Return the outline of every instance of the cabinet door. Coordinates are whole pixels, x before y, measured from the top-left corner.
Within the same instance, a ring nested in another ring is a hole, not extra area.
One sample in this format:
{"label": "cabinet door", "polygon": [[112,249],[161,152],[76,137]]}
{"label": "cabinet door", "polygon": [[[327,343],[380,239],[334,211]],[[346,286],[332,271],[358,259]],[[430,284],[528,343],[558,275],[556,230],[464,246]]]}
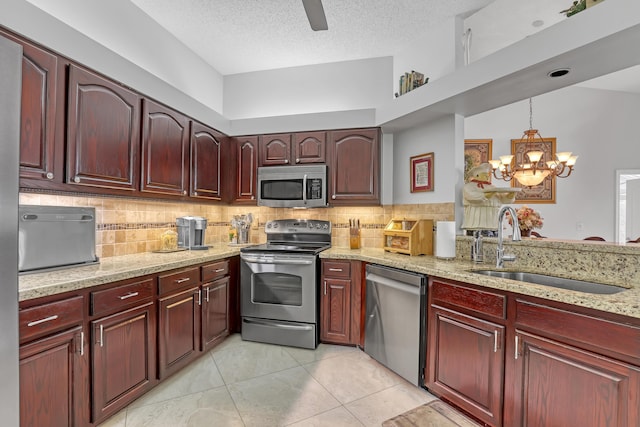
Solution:
{"label": "cabinet door", "polygon": [[133,191],[137,189],[140,135],[139,130],[139,97],[134,93],[93,73],[72,65],[69,71],[69,77],[67,159],[67,182],[88,186]]}
{"label": "cabinet door", "polygon": [[22,76],[21,119],[20,166],[20,178],[44,180],[62,183],[62,167],[63,145],[62,137],[57,141],[57,127],[63,128],[62,123],[57,123],[58,105],[64,95],[58,92],[58,77],[63,81],[63,76],[58,74],[59,64],[58,57],[29,43],[9,37],[13,40],[21,44],[23,48]]}
{"label": "cabinet door", "polygon": [[78,326],[70,330],[41,339],[20,347],[19,377],[20,381],[20,425],[24,427],[29,426],[35,427],[44,426],[76,426],[85,425],[88,420],[81,416],[84,412],[82,408],[83,403],[87,408],[89,403],[84,401],[88,391],[83,389],[87,383],[82,374],[83,359],[85,358],[82,328]]}
{"label": "cabinet door", "polygon": [[281,134],[279,135],[265,135],[260,138],[259,145],[260,149],[259,160],[259,166],[286,165],[290,163],[291,153],[291,134]]}
{"label": "cabinet door", "polygon": [[191,176],[190,197],[203,198],[213,200],[221,200],[222,196],[222,177],[223,143],[226,141],[224,135],[212,129],[198,123],[192,121],[191,130]]}
{"label": "cabinet door", "polygon": [[164,194],[186,196],[188,183],[189,153],[189,122],[188,118],[173,110],[148,99],[143,100],[142,175],[141,191]]}
{"label": "cabinet door", "polygon": [[379,162],[380,152],[379,129],[364,129],[362,130],[350,130],[330,132],[330,137],[328,149],[329,153],[329,159],[328,163],[330,172],[329,187],[330,205],[376,205],[380,203],[379,188],[379,179],[380,171]]}
{"label": "cabinet door", "polygon": [[326,155],[326,132],[307,132],[305,133],[298,133],[294,134],[293,149],[294,147],[294,160],[296,164],[317,163],[325,163]]}
{"label": "cabinet door", "polygon": [[321,302],[321,339],[324,342],[341,343],[347,344],[351,343],[351,280],[329,278],[325,277],[322,284],[323,288]]}
{"label": "cabinet door", "polygon": [[192,288],[185,291],[160,299],[159,304],[159,335],[158,339],[159,347],[159,378],[163,379],[187,364],[195,357],[200,349],[200,315],[201,293],[199,288]]}
{"label": "cabinet door", "polygon": [[502,413],[504,346],[505,328],[500,325],[432,305],[428,322],[428,354],[427,371],[425,376],[427,387],[436,394],[445,398],[488,424],[495,426],[502,426]]}
{"label": "cabinet door", "polygon": [[229,297],[229,276],[223,278],[202,286],[202,350],[207,350],[214,346],[227,336],[229,335],[228,311]]}
{"label": "cabinet door", "polygon": [[156,344],[155,305],[150,302],[145,305],[111,315],[91,322],[92,334],[93,401],[92,422],[97,423],[118,411],[150,389],[155,384],[155,348]]}
{"label": "cabinet door", "polygon": [[513,408],[506,407],[513,415],[511,426],[543,426],[619,427],[640,425],[640,368],[521,331],[516,330],[515,361]]}
{"label": "cabinet door", "polygon": [[237,167],[236,191],[235,202],[256,202],[257,190],[258,138],[256,135],[252,137],[242,137],[236,138],[236,151]]}

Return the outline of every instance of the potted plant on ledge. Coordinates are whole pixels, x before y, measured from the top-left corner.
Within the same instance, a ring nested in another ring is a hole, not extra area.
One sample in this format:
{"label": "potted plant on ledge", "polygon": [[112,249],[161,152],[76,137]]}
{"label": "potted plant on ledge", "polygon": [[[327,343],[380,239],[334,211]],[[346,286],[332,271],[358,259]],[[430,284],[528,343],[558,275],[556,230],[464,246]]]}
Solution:
{"label": "potted plant on ledge", "polygon": [[575,0],[570,7],[560,12],[565,14],[568,17],[572,16],[600,2],[605,0]]}

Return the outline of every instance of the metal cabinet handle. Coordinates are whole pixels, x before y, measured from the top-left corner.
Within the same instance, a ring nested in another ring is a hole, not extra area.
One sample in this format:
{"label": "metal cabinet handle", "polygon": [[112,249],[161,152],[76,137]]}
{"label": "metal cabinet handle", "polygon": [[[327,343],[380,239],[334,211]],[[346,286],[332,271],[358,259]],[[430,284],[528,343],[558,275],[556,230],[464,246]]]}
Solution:
{"label": "metal cabinet handle", "polygon": [[498,331],[496,330],[494,330],[494,353],[496,353],[498,349]]}
{"label": "metal cabinet handle", "polygon": [[27,326],[30,327],[35,326],[40,324],[58,319],[58,315],[53,315],[48,317],[34,321],[28,323]]}
{"label": "metal cabinet handle", "polygon": [[190,278],[180,278],[182,279],[178,279],[177,278],[176,283],[179,284],[186,282],[190,280]]}
{"label": "metal cabinet handle", "polygon": [[185,190],[184,189],[182,193],[184,194],[182,195],[187,195],[187,191]]}
{"label": "metal cabinet handle", "polygon": [[209,298],[210,288],[208,287],[206,289],[205,300],[208,304],[209,301]]}
{"label": "metal cabinet handle", "polygon": [[47,172],[45,176],[46,178],[50,180],[54,178],[54,174],[51,172]]}
{"label": "metal cabinet handle", "polygon": [[129,298],[134,297],[139,295],[139,292],[130,292],[130,293],[117,297],[121,300],[124,300]]}
{"label": "metal cabinet handle", "polygon": [[519,338],[516,334],[515,339],[515,354],[514,356],[516,361],[518,358],[518,350],[519,342]]}
{"label": "metal cabinet handle", "polygon": [[327,295],[327,283],[328,282],[324,281],[324,295]]}
{"label": "metal cabinet handle", "polygon": [[99,341],[100,347],[103,347],[103,336],[104,328],[102,324],[99,327]]}
{"label": "metal cabinet handle", "polygon": [[298,158],[296,158],[296,163],[300,163],[300,159]]}
{"label": "metal cabinet handle", "polygon": [[198,304],[199,306],[202,305],[202,293],[200,289],[198,291]]}
{"label": "metal cabinet handle", "polygon": [[287,164],[289,163],[289,160],[287,159],[285,159],[284,163]]}
{"label": "metal cabinet handle", "polygon": [[84,354],[84,332],[82,331],[80,335],[80,341],[81,339],[80,346],[80,355],[83,356]]}
{"label": "metal cabinet handle", "polygon": [[336,272],[341,272],[344,270],[341,268],[329,268],[329,271]]}
{"label": "metal cabinet handle", "polygon": [[219,268],[221,269],[217,269],[216,268],[215,273],[223,272],[226,270],[223,268]]}
{"label": "metal cabinet handle", "polygon": [[79,183],[81,182],[81,178],[77,176],[76,175],[73,179],[73,180],[75,183]]}
{"label": "metal cabinet handle", "polygon": [[332,195],[332,199],[336,199],[336,195],[334,195],[336,194]]}

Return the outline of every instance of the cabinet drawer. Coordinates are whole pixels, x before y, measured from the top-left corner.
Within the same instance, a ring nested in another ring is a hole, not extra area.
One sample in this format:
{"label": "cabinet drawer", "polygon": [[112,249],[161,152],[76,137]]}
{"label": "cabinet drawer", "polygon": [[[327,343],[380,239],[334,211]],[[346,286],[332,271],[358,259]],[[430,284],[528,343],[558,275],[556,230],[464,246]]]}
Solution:
{"label": "cabinet drawer", "polygon": [[67,327],[77,325],[82,323],[84,314],[83,305],[84,300],[83,296],[75,296],[70,298],[25,309],[19,311],[19,331],[21,343],[28,341],[33,338],[47,334],[59,331]]}
{"label": "cabinet drawer", "polygon": [[497,319],[506,319],[506,295],[480,290],[434,280],[430,290],[433,305],[434,304],[471,310],[476,314],[481,313]]}
{"label": "cabinet drawer", "polygon": [[190,268],[164,275],[160,275],[158,278],[158,294],[163,295],[181,289],[198,285],[200,276],[200,267],[193,267],[195,268]]}
{"label": "cabinet drawer", "polygon": [[91,315],[98,315],[128,307],[153,297],[154,292],[153,285],[153,279],[146,279],[148,280],[138,281],[91,293]]}
{"label": "cabinet drawer", "polygon": [[221,261],[206,265],[201,267],[202,271],[202,282],[208,282],[225,276],[229,274],[229,262],[230,261],[226,260]]}
{"label": "cabinet drawer", "polygon": [[349,261],[323,261],[322,266],[323,264],[323,276],[341,278],[350,278],[351,271],[351,265]]}
{"label": "cabinet drawer", "polygon": [[515,327],[524,329],[564,341],[570,340],[576,346],[600,353],[609,354],[635,364],[640,364],[640,327],[569,311],[518,299],[516,303],[516,314]]}

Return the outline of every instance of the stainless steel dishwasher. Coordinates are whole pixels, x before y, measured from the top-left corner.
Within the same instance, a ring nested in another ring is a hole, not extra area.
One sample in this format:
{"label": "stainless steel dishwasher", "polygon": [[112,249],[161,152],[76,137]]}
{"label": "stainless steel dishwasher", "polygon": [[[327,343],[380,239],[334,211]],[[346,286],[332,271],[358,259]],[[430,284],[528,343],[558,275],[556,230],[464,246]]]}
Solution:
{"label": "stainless steel dishwasher", "polygon": [[366,265],[366,298],[364,351],[376,360],[415,385],[422,387],[424,383],[426,316],[426,276],[405,271],[377,265]]}

